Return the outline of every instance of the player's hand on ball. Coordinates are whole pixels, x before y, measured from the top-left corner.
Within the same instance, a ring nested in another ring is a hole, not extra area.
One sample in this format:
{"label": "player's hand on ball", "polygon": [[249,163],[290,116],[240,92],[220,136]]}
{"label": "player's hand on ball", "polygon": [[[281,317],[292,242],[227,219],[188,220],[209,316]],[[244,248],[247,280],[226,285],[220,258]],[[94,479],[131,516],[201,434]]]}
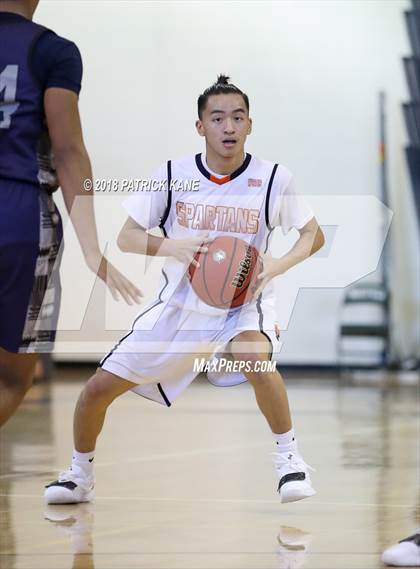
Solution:
{"label": "player's hand on ball", "polygon": [[261,255],[263,262],[263,269],[261,273],[257,276],[257,283],[253,295],[254,300],[258,297],[270,280],[286,271],[286,267],[283,266],[282,259],[276,259],[270,256],[266,255]]}
{"label": "player's hand on ball", "polygon": [[86,261],[90,269],[97,274],[97,275],[108,287],[114,300],[119,301],[121,296],[128,305],[138,304],[141,302],[143,295],[142,291],[139,289],[103,256],[99,254],[94,256],[86,257]]}
{"label": "player's hand on ball", "polygon": [[183,240],[169,240],[171,248],[170,254],[181,262],[189,265],[191,264],[198,268],[200,266],[198,261],[193,257],[198,253],[207,253],[208,249],[207,245],[213,241],[215,237],[211,237],[207,234],[201,236]]}

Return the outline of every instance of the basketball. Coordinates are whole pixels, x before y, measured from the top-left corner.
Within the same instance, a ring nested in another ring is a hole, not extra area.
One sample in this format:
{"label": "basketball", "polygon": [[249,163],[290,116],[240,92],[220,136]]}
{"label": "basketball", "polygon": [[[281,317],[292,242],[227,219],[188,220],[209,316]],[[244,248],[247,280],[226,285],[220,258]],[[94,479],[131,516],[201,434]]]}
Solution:
{"label": "basketball", "polygon": [[257,284],[257,276],[262,272],[263,264],[256,248],[239,238],[223,236],[217,238],[209,244],[207,253],[197,253],[195,259],[201,264],[198,268],[191,264],[188,271],[191,284],[198,297],[209,305],[220,308],[236,308],[250,301]]}

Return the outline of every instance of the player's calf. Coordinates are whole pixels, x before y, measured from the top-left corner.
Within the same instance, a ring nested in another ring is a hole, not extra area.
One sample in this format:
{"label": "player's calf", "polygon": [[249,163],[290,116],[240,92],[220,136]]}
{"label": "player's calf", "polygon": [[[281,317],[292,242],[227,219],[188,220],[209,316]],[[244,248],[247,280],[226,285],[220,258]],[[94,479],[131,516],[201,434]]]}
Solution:
{"label": "player's calf", "polygon": [[[279,481],[277,490],[283,503],[297,501],[312,496],[316,493],[312,486],[309,470],[314,470],[307,465],[299,453],[292,426],[287,395],[281,375],[277,372],[244,371],[249,383],[253,386],[258,404],[270,427],[276,444],[276,451],[274,455],[274,462]],[[242,342],[233,342],[231,349],[234,358],[248,357],[254,362],[268,359],[268,354],[263,351],[254,353],[244,350],[246,341],[261,340],[259,333],[249,332],[240,335]]]}
{"label": "player's calf", "polygon": [[92,501],[94,494],[94,477],[93,472],[94,450],[96,446],[96,440],[102,429],[107,408],[115,398],[132,388],[134,384],[103,370],[98,371],[90,378],[80,395],[76,407],[74,419],[74,439],[75,448],[70,468],[60,474],[59,478],[46,486],[44,494],[45,499],[48,504],[61,504]]}

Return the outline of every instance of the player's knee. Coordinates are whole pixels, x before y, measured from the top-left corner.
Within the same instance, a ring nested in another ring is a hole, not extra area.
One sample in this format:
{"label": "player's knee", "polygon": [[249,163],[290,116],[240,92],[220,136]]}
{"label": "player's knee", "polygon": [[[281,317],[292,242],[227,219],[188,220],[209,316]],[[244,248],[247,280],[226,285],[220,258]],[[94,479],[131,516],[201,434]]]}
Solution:
{"label": "player's knee", "polygon": [[1,374],[0,379],[0,391],[4,389],[6,390],[15,392],[19,394],[23,397],[32,385],[32,376],[16,373],[6,374]]}
{"label": "player's knee", "polygon": [[257,371],[248,372],[244,372],[245,376],[246,376],[249,383],[254,387],[262,388],[267,387],[272,385],[273,380],[275,380],[273,372],[268,371],[260,369],[255,370]]}
{"label": "player's knee", "polygon": [[248,351],[246,352],[241,349],[241,345],[239,342],[237,345],[233,345],[231,349],[233,359],[236,361],[242,362],[243,366],[242,372],[248,380],[251,385],[256,386],[262,386],[270,384],[273,380],[271,370],[269,367],[269,361],[267,353],[261,352],[252,352]]}
{"label": "player's knee", "polygon": [[231,352],[232,356],[235,361],[243,361],[247,363],[247,367],[255,368],[257,363],[267,359],[267,354],[256,352],[249,350],[244,350],[244,347],[242,343],[238,342],[239,343],[233,343],[231,347]]}
{"label": "player's knee", "polygon": [[244,369],[244,373],[251,385],[256,386],[256,385],[261,386],[269,385],[273,380],[273,371],[267,353],[260,352],[258,353],[253,353],[247,354],[248,359],[247,365]]}
{"label": "player's knee", "polygon": [[241,333],[231,342],[230,349],[232,355],[235,360],[249,362],[247,367],[251,366],[255,369],[255,364],[260,361],[267,360],[271,347],[266,337],[255,331],[246,331]]}
{"label": "player's knee", "polygon": [[0,388],[4,388],[18,392],[26,393],[31,386],[33,381],[35,367],[38,357],[36,354],[15,354],[4,350],[0,348]]}
{"label": "player's knee", "polygon": [[100,372],[96,372],[88,381],[83,390],[82,395],[83,403],[90,405],[99,406],[103,407],[111,403],[114,398],[113,394],[107,383],[101,375]]}
{"label": "player's knee", "polygon": [[6,366],[0,366],[0,380],[2,387],[7,389],[12,390],[17,392],[26,393],[32,384],[33,378],[33,370],[26,370],[16,369],[12,367]]}

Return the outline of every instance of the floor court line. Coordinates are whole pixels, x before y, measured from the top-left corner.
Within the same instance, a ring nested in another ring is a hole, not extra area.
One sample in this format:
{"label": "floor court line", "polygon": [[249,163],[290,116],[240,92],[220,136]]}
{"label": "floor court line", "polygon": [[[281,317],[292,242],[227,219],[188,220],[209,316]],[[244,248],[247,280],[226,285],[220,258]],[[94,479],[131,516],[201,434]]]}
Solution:
{"label": "floor court line", "polygon": [[[203,454],[214,454],[235,451],[250,448],[255,448],[267,446],[272,446],[273,443],[263,442],[265,443],[254,443],[246,445],[238,445],[227,447],[219,447],[207,449],[196,449],[188,451],[142,456],[135,458],[122,459],[117,461],[101,462],[95,462],[95,468],[113,466],[117,465],[165,460],[176,458],[181,458]],[[0,480],[4,479],[21,477],[26,476],[31,473],[21,473],[0,475]],[[64,469],[50,469],[46,471],[46,474],[60,472]],[[32,474],[35,476],[39,476],[39,472]]]}
{"label": "floor court line", "polygon": [[[273,446],[272,441],[255,443],[243,445],[237,445],[226,447],[207,448],[201,449],[195,449],[188,451],[142,456],[135,458],[121,459],[117,461],[99,462],[95,462],[95,468],[99,468],[125,464],[137,463],[164,460],[175,458],[180,458],[192,456],[196,456],[202,454],[213,454],[241,450],[245,450],[251,448],[260,448]],[[307,437],[300,437],[300,441],[318,440],[329,437],[329,434],[320,434],[316,435],[311,435]],[[9,478],[26,476],[31,473],[18,473],[10,474],[0,475],[0,480]],[[367,428],[353,431],[353,435],[362,434],[373,429]],[[60,472],[64,469],[47,469],[46,474],[51,473]],[[37,472],[35,475],[40,476]]]}
{"label": "floor court line", "polygon": [[57,470],[46,470],[44,471],[30,472],[30,471],[23,473],[22,472],[11,474],[2,475],[0,476],[0,480],[15,479],[23,479],[25,478],[45,476],[56,474]]}
{"label": "floor court line", "polygon": [[[142,501],[149,502],[200,503],[226,503],[239,504],[243,503],[258,504],[275,504],[280,505],[284,511],[285,506],[280,503],[279,499],[268,500],[258,499],[241,499],[205,498],[190,499],[188,498],[160,498],[133,496],[100,496],[95,498],[95,502],[108,500],[115,501]],[[304,501],[304,505],[321,506],[354,507],[380,508],[382,507],[391,508],[412,508],[414,504],[398,504],[358,503],[332,502],[322,502],[311,500]],[[10,494],[0,493],[1,497],[21,498],[42,499],[42,494],[33,495],[29,494]],[[71,503],[66,506],[72,506]]]}
{"label": "floor court line", "polygon": [[[95,557],[116,555],[121,556],[131,556],[164,555],[168,556],[183,555],[198,555],[196,554],[208,555],[276,555],[277,551],[273,549],[273,551],[226,551],[222,550],[218,552],[212,551],[171,551],[167,552],[163,551],[131,552],[99,552],[76,554],[72,554],[75,556],[87,556],[91,555]],[[354,556],[358,556],[362,555],[375,557],[381,554],[380,549],[376,552],[361,552],[347,551],[341,552],[310,551],[311,556],[346,556],[350,555]],[[68,556],[68,553],[60,553],[43,554],[56,557],[63,556]],[[0,558],[17,554],[6,553],[0,553]],[[31,556],[31,553],[18,553],[19,557]],[[380,569],[385,569],[382,564]]]}
{"label": "floor court line", "polygon": [[[124,528],[120,528],[112,530],[101,531],[91,530],[95,537],[96,538],[101,537],[105,537],[113,535],[120,535],[125,533],[128,531],[138,532],[139,530],[143,530],[148,528],[152,528],[155,526],[147,525],[138,524],[134,525],[126,526]],[[25,554],[27,555],[31,555],[31,552],[56,545],[61,545],[69,543],[69,535],[65,538],[57,539],[52,541],[48,541],[31,547],[30,553]],[[2,555],[12,555],[14,554],[6,551],[0,554],[0,559]],[[50,522],[53,526],[54,522]],[[20,552],[19,555],[23,555]],[[65,554],[67,557],[68,553]]]}
{"label": "floor court line", "polygon": [[[184,451],[176,453],[168,453],[155,455],[143,456],[136,458],[119,460],[118,462],[114,461],[95,463],[95,467],[102,466],[109,466],[125,462],[129,463],[134,462],[139,462],[157,460],[163,460],[167,458],[174,458],[186,456],[194,456],[198,454],[224,452],[228,452],[232,450],[243,450],[249,448],[257,448],[267,446],[273,446],[273,441],[265,441],[263,442],[258,442],[231,446],[227,447],[219,447],[204,449],[195,449],[188,451]],[[328,439],[330,438],[330,432],[319,432],[318,434],[304,435],[299,436],[299,441],[302,442],[317,440]],[[353,436],[356,435],[379,430],[378,426],[373,425],[364,428],[354,429],[352,431]],[[16,476],[9,474],[4,475],[0,475],[0,479],[11,476]],[[51,472],[59,472],[59,469],[45,469]],[[16,475],[22,474],[21,472]]]}

